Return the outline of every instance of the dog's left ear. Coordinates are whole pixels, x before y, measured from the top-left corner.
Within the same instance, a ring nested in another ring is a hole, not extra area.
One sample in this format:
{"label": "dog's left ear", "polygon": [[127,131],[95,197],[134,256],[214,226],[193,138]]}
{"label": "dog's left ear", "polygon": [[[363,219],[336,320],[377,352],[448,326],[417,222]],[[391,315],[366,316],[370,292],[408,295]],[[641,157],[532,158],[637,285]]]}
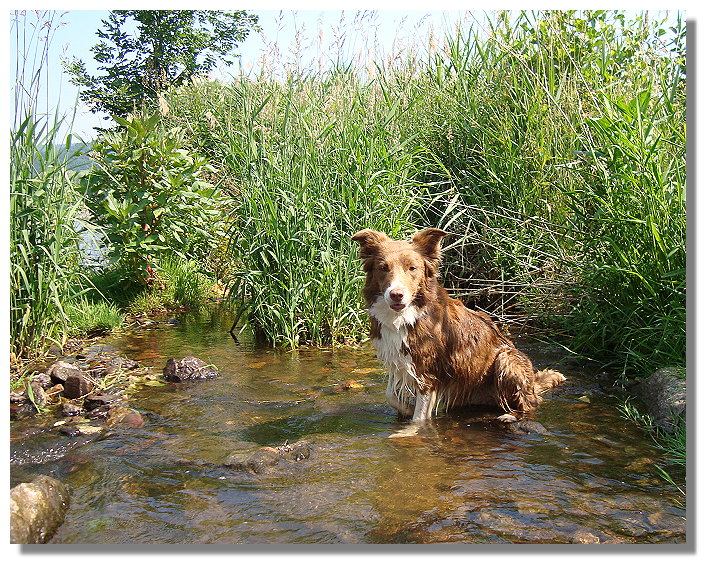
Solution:
{"label": "dog's left ear", "polygon": [[389,240],[386,234],[369,229],[363,229],[352,236],[351,239],[358,242],[361,246],[360,255],[362,259],[366,259],[376,254],[379,250],[382,243]]}
{"label": "dog's left ear", "polygon": [[439,261],[441,253],[440,242],[447,234],[442,230],[434,228],[428,228],[414,234],[411,240],[412,245],[424,256],[431,260],[436,264]]}

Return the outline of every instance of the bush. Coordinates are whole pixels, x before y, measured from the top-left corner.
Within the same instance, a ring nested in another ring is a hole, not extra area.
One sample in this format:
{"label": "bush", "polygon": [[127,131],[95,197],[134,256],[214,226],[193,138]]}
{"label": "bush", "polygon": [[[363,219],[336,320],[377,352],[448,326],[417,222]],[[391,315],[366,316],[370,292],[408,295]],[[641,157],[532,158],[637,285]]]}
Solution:
{"label": "bush", "polygon": [[218,216],[219,191],[204,178],[213,171],[205,158],[190,153],[184,149],[184,133],[178,128],[168,130],[161,127],[159,114],[116,119],[121,129],[106,133],[94,144],[92,154],[97,166],[83,177],[85,201],[96,223],[102,228],[108,242],[109,262],[115,264],[127,279],[135,283],[150,284],[155,280],[158,258],[169,253],[185,257],[198,256],[214,239],[209,229]]}

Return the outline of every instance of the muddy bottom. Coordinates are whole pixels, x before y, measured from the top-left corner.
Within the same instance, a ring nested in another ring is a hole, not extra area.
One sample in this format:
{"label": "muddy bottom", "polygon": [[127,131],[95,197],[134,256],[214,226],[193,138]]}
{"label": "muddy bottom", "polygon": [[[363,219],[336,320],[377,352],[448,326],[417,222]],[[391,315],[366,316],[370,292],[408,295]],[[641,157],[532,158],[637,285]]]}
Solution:
{"label": "muddy bottom", "polygon": [[[11,425],[11,481],[13,485],[42,473],[61,479],[73,492],[65,522],[50,543],[610,543],[676,543],[685,541],[685,513],[682,493],[659,477],[655,464],[665,464],[638,427],[623,420],[616,410],[617,400],[603,393],[590,378],[564,367],[569,383],[552,393],[522,427],[501,427],[491,410],[468,409],[440,417],[414,432],[384,402],[385,378],[369,345],[354,349],[281,351],[255,348],[246,337],[237,345],[228,333],[232,318],[220,311],[181,315],[181,321],[119,336],[93,350],[115,350],[160,372],[168,358],[194,355],[220,368],[222,379],[191,385],[150,385],[134,391],[128,403],[146,419],[141,428],[114,428],[105,438],[92,439],[45,433],[25,437],[30,430],[40,428],[41,418]],[[276,447],[307,440],[310,453],[269,463],[260,471],[226,465],[226,457],[264,446]],[[550,364],[543,355],[532,354],[535,364]]]}

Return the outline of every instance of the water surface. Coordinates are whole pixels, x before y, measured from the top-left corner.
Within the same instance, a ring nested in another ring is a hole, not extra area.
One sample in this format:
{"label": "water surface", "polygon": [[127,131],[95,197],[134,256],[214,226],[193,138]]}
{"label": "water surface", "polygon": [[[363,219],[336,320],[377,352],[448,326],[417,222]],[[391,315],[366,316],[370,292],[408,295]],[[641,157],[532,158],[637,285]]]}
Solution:
{"label": "water surface", "polygon": [[[193,355],[217,366],[223,374],[220,380],[190,385],[146,386],[135,391],[128,403],[146,419],[141,429],[117,428],[107,438],[82,445],[82,440],[51,434],[22,438],[28,424],[13,424],[11,483],[16,484],[42,472],[59,478],[71,488],[72,502],[65,521],[51,543],[607,543],[671,543],[685,540],[685,513],[681,493],[660,478],[654,465],[664,462],[639,428],[623,420],[615,408],[617,403],[583,373],[564,368],[569,384],[551,394],[532,418],[546,429],[541,432],[511,433],[494,422],[495,412],[472,408],[437,418],[413,436],[391,437],[407,427],[384,401],[384,375],[370,346],[333,350],[304,349],[292,352],[258,348],[245,336],[238,344],[229,336],[230,315],[219,310],[179,316],[181,323],[120,335],[98,349],[116,350],[160,371],[169,357]],[[283,461],[260,474],[221,467],[226,455],[254,445],[276,446],[303,440],[313,443],[310,457],[297,461]],[[543,355],[532,354],[535,362],[543,365]],[[53,449],[38,453],[41,443]],[[42,464],[32,463],[41,454]]]}

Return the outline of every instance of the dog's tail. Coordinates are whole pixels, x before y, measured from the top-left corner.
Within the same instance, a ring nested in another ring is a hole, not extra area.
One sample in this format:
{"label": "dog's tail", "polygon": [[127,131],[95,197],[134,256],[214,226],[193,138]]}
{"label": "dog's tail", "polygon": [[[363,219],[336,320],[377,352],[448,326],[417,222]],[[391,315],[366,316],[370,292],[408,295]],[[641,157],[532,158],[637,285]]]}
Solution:
{"label": "dog's tail", "polygon": [[566,380],[565,376],[557,371],[549,369],[544,369],[535,373],[536,392],[539,393],[545,391],[558,385]]}

